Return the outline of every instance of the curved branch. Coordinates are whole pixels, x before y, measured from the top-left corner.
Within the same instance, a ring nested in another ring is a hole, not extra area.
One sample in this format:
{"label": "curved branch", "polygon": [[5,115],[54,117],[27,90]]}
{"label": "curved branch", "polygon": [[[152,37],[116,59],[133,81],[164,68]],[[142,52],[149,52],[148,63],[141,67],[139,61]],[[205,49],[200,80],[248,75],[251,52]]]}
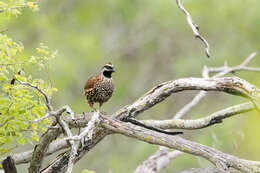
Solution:
{"label": "curved branch", "polygon": [[[179,92],[185,90],[195,90],[218,91],[222,91],[227,93],[236,95],[252,99],[258,98],[258,90],[256,87],[241,79],[236,77],[226,77],[224,78],[205,79],[201,78],[187,78],[170,81],[161,84],[155,87],[140,98],[132,104],[124,107],[111,116],[112,117],[121,120],[128,117],[136,117],[140,113],[152,107],[156,104],[162,101],[175,92]],[[101,140],[110,133],[110,132],[102,128],[97,130],[93,134],[93,140],[86,144],[83,148],[77,151],[78,154],[74,161],[78,160],[82,157],[93,147]],[[62,170],[66,169],[70,153],[71,152],[66,152],[63,156],[58,158],[47,168],[43,171],[44,173],[49,172],[55,168],[60,168],[55,170],[57,172],[62,172]],[[40,152],[44,152],[48,147],[45,144],[45,150]],[[59,133],[55,133],[56,138]],[[50,133],[53,134],[53,132]]]}
{"label": "curved branch", "polygon": [[201,40],[205,47],[205,52],[208,58],[209,56],[210,58],[210,52],[209,54],[210,48],[210,47],[208,43],[205,38],[200,35],[199,33],[199,29],[198,25],[196,25],[193,21],[191,16],[188,11],[184,8],[180,1],[181,0],[176,0],[177,5],[183,12],[186,16],[187,21],[193,32],[196,38],[199,38]]}
{"label": "curved branch", "polygon": [[20,80],[16,78],[14,79],[16,80],[22,85],[26,85],[30,87],[34,88],[40,92],[44,97],[45,99],[46,105],[49,111],[52,111],[53,109],[51,105],[50,98],[47,94],[47,93],[42,90],[39,86],[35,85],[33,85],[33,84],[29,82],[25,82]]}
{"label": "curved branch", "polygon": [[169,147],[170,148],[175,149],[198,156],[202,157],[208,160],[214,164],[220,171],[227,171],[230,167],[246,173],[259,172],[260,170],[260,162],[254,161],[250,161],[238,158],[234,156],[224,153],[213,148],[208,147],[182,138],[178,136],[173,137],[143,128],[129,123],[125,123],[121,121],[107,117],[101,115],[101,123],[102,127],[106,128],[116,133],[119,133],[126,136],[134,138],[152,144]]}
{"label": "curved branch", "polygon": [[[209,78],[209,73],[218,73],[211,77],[220,77],[225,75],[231,72],[242,71],[242,70],[249,71],[254,71],[258,72],[260,68],[256,67],[247,67],[247,65],[258,53],[258,51],[251,53],[240,65],[232,67],[229,67],[226,62],[223,67],[219,67],[209,68],[205,65],[203,69],[202,76],[205,78]],[[139,171],[137,170],[148,170],[150,169],[149,173],[156,173],[160,171],[162,169],[158,169],[165,167],[171,161],[169,160],[175,158],[169,158],[168,155],[177,155],[175,154],[181,155],[179,150],[172,151],[168,151],[168,149],[164,147],[164,151],[168,153],[167,155],[163,155],[160,157],[155,157],[151,156],[141,164],[137,168],[135,173],[142,173],[142,171],[137,172]],[[179,119],[184,116],[188,112],[195,106],[206,96],[207,92],[203,91],[200,91],[193,99],[180,110],[177,112],[173,118]],[[159,167],[156,165],[160,165]],[[150,166],[153,165],[155,166]]]}
{"label": "curved branch", "polygon": [[260,97],[259,90],[258,88],[244,80],[237,77],[224,77],[222,78],[211,78],[207,79],[203,78],[184,78],[176,80],[166,82],[158,85],[144,95],[132,104],[123,108],[115,114],[114,113],[113,118],[121,119],[121,120],[127,117],[134,117],[138,114],[150,108],[156,104],[162,101],[172,94],[178,92],[186,90],[194,90],[215,91],[219,91],[228,93],[234,95],[242,96],[251,100],[259,107],[258,101]]}
{"label": "curved branch", "polygon": [[141,121],[143,124],[157,128],[164,129],[189,129],[187,130],[199,129],[207,127],[213,125],[217,123],[222,123],[222,120],[238,114],[247,112],[251,111],[255,109],[254,105],[250,102],[249,102],[233,106],[214,113],[206,117],[194,120],[173,119],[167,120],[145,120]]}
{"label": "curved branch", "polygon": [[[69,159],[70,155],[70,152],[68,151],[61,157],[57,158],[57,160],[53,162],[50,166],[43,170],[42,169],[42,173],[58,172],[62,172],[62,170],[66,170],[67,168],[67,164],[66,164]],[[83,156],[102,139],[107,135],[112,133],[104,129],[100,129],[93,134],[94,135],[95,135],[92,141],[85,146],[85,148],[78,150],[79,156],[77,156],[76,161],[80,159]],[[85,127],[86,126],[93,115],[91,112],[90,114],[84,115],[77,115],[75,119],[73,119],[69,117],[65,119],[66,122],[69,126],[71,128]],[[163,162],[162,164],[158,163],[158,159],[164,160],[166,155],[167,157],[170,162],[170,159],[174,158],[183,153],[178,151],[168,152],[165,155],[166,151],[167,150],[162,150],[162,152],[157,153],[157,157],[152,157],[154,162],[156,163],[158,170],[159,170],[166,165]],[[49,155],[59,150],[69,147],[68,143],[63,139],[64,140],[55,141],[49,145],[48,150],[47,148],[46,152],[41,152],[45,155]],[[13,155],[14,161],[15,159],[16,164],[23,163],[30,161],[32,151],[30,151],[25,153]],[[253,104],[251,103],[244,103],[246,104],[241,104],[242,106],[238,105],[233,107],[237,107],[242,108],[238,110],[237,109],[233,109],[233,114],[245,111],[249,111],[249,109],[253,108]],[[134,129],[138,130],[139,126],[133,126],[135,125],[129,123],[125,123],[121,121],[117,122],[120,123],[131,125]],[[57,133],[62,133],[61,128],[57,128]],[[142,136],[142,133],[138,132],[134,132],[137,134],[138,133]],[[229,114],[231,115],[232,114],[231,109],[230,110]],[[111,124],[107,124],[113,126],[113,122],[112,124],[109,122]],[[143,136],[141,137],[146,138],[144,134]],[[102,125],[107,128],[103,123]],[[56,137],[59,134],[55,134]],[[108,128],[111,130],[111,127]],[[54,132],[49,132],[50,133],[54,134],[52,133]],[[243,107],[244,109],[243,111],[242,109]],[[225,111],[221,112],[225,113]]]}

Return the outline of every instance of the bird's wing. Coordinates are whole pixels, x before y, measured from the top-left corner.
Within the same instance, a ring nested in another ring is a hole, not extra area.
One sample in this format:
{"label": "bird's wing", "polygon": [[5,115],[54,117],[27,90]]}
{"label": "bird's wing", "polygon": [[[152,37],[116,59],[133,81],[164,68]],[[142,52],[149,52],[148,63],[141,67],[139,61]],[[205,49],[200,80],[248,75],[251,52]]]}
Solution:
{"label": "bird's wing", "polygon": [[84,89],[85,93],[91,91],[94,87],[96,83],[102,82],[102,77],[98,75],[99,76],[93,76],[89,78],[85,85]]}

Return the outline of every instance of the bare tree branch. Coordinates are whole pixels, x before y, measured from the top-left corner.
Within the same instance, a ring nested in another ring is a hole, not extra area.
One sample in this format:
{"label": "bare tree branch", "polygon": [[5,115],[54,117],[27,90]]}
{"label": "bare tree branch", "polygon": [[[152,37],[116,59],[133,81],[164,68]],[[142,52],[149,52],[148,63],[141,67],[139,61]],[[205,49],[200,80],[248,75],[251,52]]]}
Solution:
{"label": "bare tree branch", "polygon": [[44,97],[46,102],[46,105],[49,111],[52,111],[53,109],[51,105],[50,98],[47,94],[47,93],[42,90],[39,86],[35,85],[33,85],[33,84],[29,82],[25,82],[20,80],[16,78],[15,80],[17,80],[20,84],[29,86],[30,87],[34,88],[40,92]]}
{"label": "bare tree branch", "polygon": [[57,136],[61,133],[60,128],[49,128],[40,138],[39,142],[35,147],[33,153],[31,161],[30,159],[29,173],[33,173],[38,172],[42,164],[43,159],[48,148],[50,143],[57,138]]}
{"label": "bare tree branch", "polygon": [[158,149],[156,153],[155,153],[141,164],[145,166],[140,166],[136,169],[134,173],[156,173],[160,170],[164,168],[166,166],[165,162],[169,161],[168,162],[177,157],[181,154],[183,153],[179,151],[175,152],[168,152],[168,148],[165,149],[165,147],[160,147],[160,149]]}
{"label": "bare tree branch", "polygon": [[[258,51],[255,52],[251,53],[240,65],[233,67],[228,67],[227,63],[222,67],[209,68],[205,66],[204,66],[203,70],[202,75],[204,78],[209,78],[209,74],[207,73],[210,73],[215,72],[213,73],[219,72],[215,75],[211,77],[221,77],[231,72],[242,71],[242,70],[247,71],[254,71],[258,72],[260,69],[260,68],[256,67],[249,67],[245,66],[258,54]],[[175,118],[177,119],[180,118],[190,110],[196,105],[197,105],[200,100],[207,95],[205,91],[200,91],[193,99],[192,101],[185,105],[182,109],[178,111],[174,117]]]}
{"label": "bare tree branch", "polygon": [[65,140],[69,140],[71,145],[71,151],[69,160],[68,164],[67,173],[72,173],[72,171],[74,163],[75,158],[77,154],[77,152],[79,145],[79,141],[77,140],[81,140],[82,146],[84,145],[85,138],[87,135],[87,140],[92,140],[93,136],[93,132],[96,124],[99,124],[99,120],[100,112],[99,110],[94,112],[92,117],[88,122],[87,126],[80,134],[80,135],[73,136],[66,122],[64,121],[62,122],[64,127],[66,127],[67,134],[68,138],[65,138]]}
{"label": "bare tree branch", "polygon": [[6,66],[17,65],[26,64],[23,62],[15,62],[17,63],[12,63],[0,64],[0,66]]}
{"label": "bare tree branch", "polygon": [[199,32],[199,26],[194,23],[190,14],[183,6],[180,1],[181,0],[176,0],[177,5],[186,16],[187,21],[193,32],[196,38],[199,38],[201,40],[205,47],[205,52],[208,58],[209,56],[210,58],[210,52],[209,54],[210,48],[210,47],[208,43],[205,38],[200,35]]}
{"label": "bare tree branch", "polygon": [[236,157],[219,151],[213,148],[208,147],[194,142],[189,141],[178,136],[171,136],[160,133],[146,129],[142,127],[136,126],[132,124],[123,122],[118,120],[103,116],[101,116],[101,125],[106,128],[116,133],[119,133],[129,137],[135,138],[142,141],[147,142],[151,144],[156,144],[162,146],[164,146],[182,151],[193,155],[200,156],[208,160],[214,164],[219,170],[224,172],[229,170],[229,168],[233,168],[246,173],[259,172],[260,170],[260,162],[254,161],[250,161],[242,159]]}
{"label": "bare tree branch", "polygon": [[223,119],[228,118],[232,116],[250,111],[254,110],[255,109],[254,105],[250,102],[249,102],[238,105],[232,106],[214,113],[206,117],[194,120],[173,119],[167,120],[148,120],[140,121],[145,125],[154,127],[162,129],[185,129],[189,130],[198,129],[204,128],[218,123],[221,123]]}
{"label": "bare tree branch", "polygon": [[[227,77],[223,78],[206,79],[200,78],[187,78],[166,82],[159,85],[154,88],[148,92],[142,97],[132,104],[121,109],[111,116],[114,118],[121,120],[128,117],[135,117],[140,113],[152,107],[156,104],[164,100],[173,93],[178,92],[185,90],[198,90],[217,91],[221,91],[240,96],[253,99],[258,97],[258,89],[252,85],[245,81],[235,77]],[[56,160],[48,167],[41,173],[53,172],[54,168],[60,168],[55,171],[60,170],[61,173],[65,168],[66,170],[67,165],[66,164],[70,155],[69,153],[65,153],[64,155]],[[93,147],[109,133],[103,129],[99,129],[94,134],[94,140],[89,143],[86,147],[89,149]],[[78,150],[78,154],[76,160],[80,159],[88,150]]]}
{"label": "bare tree branch", "polygon": [[[48,145],[50,146],[48,148],[44,154],[43,152],[44,156],[48,156],[54,154],[56,152],[69,147],[69,145],[66,140],[61,139],[61,140],[54,141]],[[33,151],[35,150],[30,150],[25,152],[13,154],[12,156],[15,161],[16,164],[22,164],[30,162],[32,159]],[[0,159],[0,160],[4,160],[2,159]],[[61,130],[60,131],[61,133]]]}
{"label": "bare tree branch", "polygon": [[[192,100],[176,113],[173,117],[174,118],[178,119],[182,117],[188,112],[201,101],[202,98],[206,96],[206,91],[200,91]],[[202,72],[202,76],[205,78],[209,78],[209,73],[207,65],[206,67],[205,65]]]}
{"label": "bare tree branch", "polygon": [[[168,155],[161,155],[160,157],[153,157],[153,155],[138,166],[135,172],[136,173],[142,173],[142,170],[147,170],[147,173],[156,173],[162,170],[158,168],[163,168],[167,166],[170,161],[170,159],[172,159],[176,157],[170,158],[167,156],[170,155],[181,155],[180,151],[176,150],[174,151],[170,151],[165,147],[160,147],[160,151],[168,152]],[[218,73],[213,76],[214,77],[220,77],[225,75],[231,72],[235,72],[241,70],[257,71],[260,70],[256,67],[247,67],[246,65],[256,56],[258,52],[257,51],[252,53],[239,65],[234,67],[228,67],[227,62],[225,63],[223,67],[219,67],[209,68],[205,65],[202,72],[202,76],[205,78],[209,78],[209,73]],[[173,119],[179,119],[184,116],[188,112],[195,106],[206,96],[207,92],[205,91],[200,91],[193,99],[180,110],[173,117]],[[149,164],[150,166],[154,165],[154,167],[149,167],[148,169]],[[160,164],[160,167],[157,167],[157,164]],[[156,156],[156,152],[155,155]]]}
{"label": "bare tree branch", "polygon": [[[185,90],[198,90],[217,91],[221,91],[240,96],[253,99],[258,98],[258,89],[254,86],[243,80],[236,77],[226,77],[222,78],[207,79],[199,78],[187,78],[175,80],[163,83],[157,86],[148,92],[142,97],[132,104],[128,106],[124,107],[111,116],[120,120],[121,120],[127,117],[135,117],[140,113],[152,107],[156,104],[162,101],[175,92],[179,92]],[[51,128],[40,138],[40,142],[35,148],[34,154],[32,158],[31,165],[41,162],[47,149],[49,145],[61,132],[61,128]],[[93,134],[93,139],[88,143],[77,151],[78,155],[76,157],[74,163],[78,160],[101,140],[107,135],[111,133],[103,128],[100,128],[95,130]],[[67,165],[71,152],[66,152],[63,156],[58,158],[48,167],[41,172],[51,172],[55,169],[56,172],[62,172],[67,169]],[[62,110],[60,113],[64,112],[66,110]],[[37,170],[40,168],[38,164]],[[71,123],[68,124],[71,126]]]}
{"label": "bare tree branch", "polygon": [[[71,146],[71,150],[70,157],[68,163],[67,173],[72,173],[74,162],[73,162],[77,154],[77,151],[79,144],[73,140],[69,140],[70,146]],[[70,137],[74,136],[73,135],[67,123],[62,119],[60,115],[57,115],[56,118],[58,123],[61,127],[63,130],[63,131],[66,135],[66,136]]]}
{"label": "bare tree branch", "polygon": [[[159,170],[163,167],[165,166],[165,157],[167,157],[169,161],[174,158],[181,154],[182,152],[177,151],[173,152],[169,152],[165,150],[161,150],[160,152],[156,153],[156,156],[153,156],[152,159],[155,162],[149,163],[151,164],[147,163],[146,167],[146,169],[152,169],[152,167],[147,167],[149,165],[157,163],[156,164],[156,169]],[[89,122],[91,118],[92,114],[90,114],[86,117],[85,115],[77,115],[75,119],[69,118],[65,119],[66,123],[68,124],[70,128],[85,127]],[[68,147],[68,145],[65,141],[64,139],[56,142],[56,141],[51,144],[50,145],[48,150],[44,154],[48,155],[51,153],[63,148]],[[15,161],[17,164],[22,163],[28,162],[30,159],[31,152],[29,153],[27,152],[26,154],[14,155],[13,157]],[[66,169],[66,164],[64,164],[64,158],[66,162],[66,159],[63,157],[59,158],[63,160],[62,165],[61,162],[55,162],[58,163],[54,166],[50,166],[41,172],[47,173],[45,172],[53,172],[55,167],[56,168],[61,168],[58,166],[63,166],[62,170],[67,170]],[[253,103],[246,103],[244,108],[244,111],[247,111],[248,107],[246,105],[253,107]],[[233,109],[234,113],[239,113],[238,109]],[[70,156],[70,152],[68,152],[67,157],[68,160]],[[90,149],[94,146],[90,146],[90,143],[88,146],[89,148],[87,149]],[[102,138],[104,134],[108,134],[110,134],[106,132],[104,133],[104,128]],[[136,126],[134,128],[136,129],[141,128]],[[57,169],[54,171],[63,172],[61,170],[59,171]],[[98,139],[96,137],[94,137],[94,141]],[[158,162],[161,158],[163,162]],[[28,159],[23,158],[25,155]],[[240,105],[235,106],[239,108]],[[122,124],[124,122],[118,121]],[[80,153],[78,149],[78,153],[79,153],[83,154],[81,152]],[[101,136],[98,136],[99,140]],[[61,134],[61,129],[59,131]],[[126,123],[124,124],[128,124],[130,123]],[[102,124],[102,126],[106,126]],[[151,162],[151,158],[149,161]],[[222,112],[225,113],[225,111]],[[78,157],[77,160],[79,159]]]}
{"label": "bare tree branch", "polygon": [[258,51],[251,53],[241,64],[233,67],[229,67],[226,61],[223,67],[219,67],[215,68],[214,67],[210,68],[208,68],[209,73],[214,73],[218,72],[217,74],[212,77],[219,77],[223,76],[228,73],[232,72],[241,71],[254,71],[259,72],[260,70],[260,68],[256,67],[247,67],[247,65],[258,53]]}
{"label": "bare tree branch", "polygon": [[192,101],[187,104],[180,110],[175,114],[174,119],[178,119],[182,117],[184,115],[189,111],[200,102],[201,99],[205,97],[207,92],[205,91],[200,91],[192,100]]}
{"label": "bare tree branch", "polygon": [[[207,79],[201,78],[184,78],[176,80],[166,82],[158,85],[148,92],[142,97],[138,99],[135,103],[122,109],[114,118],[122,119],[127,117],[124,116],[135,117],[139,113],[144,111],[158,103],[162,101],[169,96],[174,93],[186,90],[195,90],[216,91],[220,91],[235,95],[241,96],[247,98],[251,100],[258,100],[260,96],[259,89],[244,80],[237,77],[226,77],[222,78],[211,78]],[[257,107],[258,105],[257,101],[256,103]]]}
{"label": "bare tree branch", "polygon": [[93,114],[92,118],[88,122],[87,126],[80,134],[75,136],[71,136],[67,138],[64,139],[67,140],[80,140],[85,139],[86,135],[88,140],[92,140],[94,128],[95,128],[96,124],[98,124],[100,120],[99,121],[100,111],[95,111]]}
{"label": "bare tree branch", "polygon": [[[9,10],[15,9],[19,9],[28,8],[28,6],[26,3],[25,5],[15,6],[8,8],[4,9],[0,9],[0,13],[2,13]],[[35,5],[39,4],[39,1],[41,0],[36,0],[36,1],[32,3]]]}
{"label": "bare tree branch", "polygon": [[242,62],[240,66],[243,67],[247,66],[247,65],[258,53],[258,51],[256,51],[252,53],[245,59],[246,60]]}
{"label": "bare tree branch", "polygon": [[[33,173],[38,172],[41,167],[43,159],[46,153],[45,153],[49,147],[50,143],[58,137],[58,135],[63,131],[61,130],[63,129],[55,127],[57,128],[50,128],[40,137],[39,144],[36,145],[34,149],[32,157],[29,168],[29,173]],[[65,111],[70,111],[70,109],[68,110],[67,108],[69,107],[65,106],[60,109],[56,111],[50,111],[49,114],[53,116],[58,117],[62,115]],[[70,116],[72,117],[70,118],[74,118],[74,114]]]}
{"label": "bare tree branch", "polygon": [[[186,170],[179,173],[219,173],[219,170],[216,168],[193,168]],[[233,171],[228,171],[231,173],[236,173]]]}

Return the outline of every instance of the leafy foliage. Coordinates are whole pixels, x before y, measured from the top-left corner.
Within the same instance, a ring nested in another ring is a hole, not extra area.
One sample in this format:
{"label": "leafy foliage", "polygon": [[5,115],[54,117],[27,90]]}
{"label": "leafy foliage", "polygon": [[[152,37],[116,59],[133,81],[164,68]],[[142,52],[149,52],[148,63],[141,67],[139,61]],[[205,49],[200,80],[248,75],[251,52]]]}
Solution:
{"label": "leafy foliage", "polygon": [[36,11],[38,10],[38,6],[37,5],[38,1],[32,2],[33,1],[19,0],[6,0],[5,2],[3,1],[0,2],[0,12],[6,13],[4,14],[7,15],[11,16],[9,15],[13,16],[11,15],[17,16],[21,14],[21,11],[19,11],[23,8],[30,8],[34,11]]}
{"label": "leafy foliage", "polygon": [[[37,47],[35,55],[29,56],[29,57],[23,54],[24,47],[22,43],[15,41],[4,34],[0,32],[0,154],[8,152],[7,144],[15,142],[19,145],[24,145],[27,141],[31,143],[32,142],[39,139],[38,133],[45,129],[45,125],[49,123],[49,120],[41,121],[39,124],[35,123],[31,123],[31,120],[43,116],[46,112],[47,107],[45,105],[45,101],[43,96],[39,91],[32,87],[23,85],[16,81],[17,78],[21,81],[28,82],[39,87],[46,93],[51,96],[53,92],[58,90],[53,88],[51,84],[39,78],[34,78],[33,76],[26,73],[31,67],[40,70],[48,70],[48,61],[52,59],[56,56],[57,52],[50,52],[47,46],[41,43],[38,49]],[[1,2],[0,4],[0,8],[5,9],[9,8],[7,11],[13,6],[24,5],[26,1],[10,1],[9,4]],[[27,6],[33,6],[28,1]],[[16,11],[10,13],[14,14],[20,13]]]}

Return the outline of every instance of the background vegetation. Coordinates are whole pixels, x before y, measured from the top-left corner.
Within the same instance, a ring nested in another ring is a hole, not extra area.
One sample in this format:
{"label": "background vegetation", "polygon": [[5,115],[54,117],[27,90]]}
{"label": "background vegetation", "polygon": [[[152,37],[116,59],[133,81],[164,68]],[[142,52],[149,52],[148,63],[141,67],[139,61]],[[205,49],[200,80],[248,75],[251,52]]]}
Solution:
{"label": "background vegetation", "polygon": [[[169,80],[185,77],[200,77],[203,65],[214,66],[223,66],[224,61],[228,61],[229,65],[238,65],[252,52],[260,49],[260,15],[259,10],[260,2],[256,0],[245,1],[241,0],[218,1],[196,0],[198,1],[186,0],[182,4],[189,10],[195,21],[200,27],[201,34],[206,37],[211,46],[211,58],[207,59],[204,53],[204,48],[200,42],[194,38],[183,14],[177,7],[174,0],[145,0],[139,1],[133,0],[129,1],[113,0],[106,1],[84,0],[53,0],[39,2],[39,11],[33,13],[31,9],[23,9],[22,14],[17,16],[6,13],[0,13],[0,30],[9,29],[4,33],[18,42],[22,42],[24,49],[23,57],[34,55],[41,42],[49,46],[50,52],[58,51],[57,57],[49,62],[43,70],[39,71],[37,66],[26,69],[35,79],[40,78],[44,79],[46,83],[46,88],[52,91],[54,87],[58,89],[51,98],[57,107],[67,104],[77,113],[91,111],[83,95],[83,87],[89,76],[97,73],[106,62],[111,61],[117,70],[113,77],[116,85],[116,90],[111,100],[103,105],[103,110],[111,114],[121,107],[132,102],[156,84]],[[222,124],[192,132],[186,132],[184,136],[193,140],[249,160],[259,160],[260,150],[259,146],[260,138],[260,116],[254,112],[228,119]],[[120,135],[109,137],[103,141],[75,166],[75,173],[87,168],[99,172],[107,172],[111,169],[115,173],[131,173],[144,160],[158,148]],[[181,94],[176,94],[165,102],[144,113],[141,118],[165,119],[171,117],[197,93],[195,92],[186,92]],[[205,116],[215,111],[243,101],[242,99],[235,97],[228,97],[224,94],[211,92],[188,116],[194,118]],[[162,173],[175,172],[192,167],[205,167],[211,164],[202,159],[185,154],[172,162]],[[259,74],[251,72],[242,72],[232,75],[237,75],[260,87]],[[255,65],[260,67],[259,55],[254,61]],[[24,148],[32,147],[27,141]],[[23,165],[18,167],[21,171],[26,166]],[[22,150],[12,150],[11,153]],[[13,1],[2,1],[11,3]],[[40,57],[45,57],[41,53]]]}

